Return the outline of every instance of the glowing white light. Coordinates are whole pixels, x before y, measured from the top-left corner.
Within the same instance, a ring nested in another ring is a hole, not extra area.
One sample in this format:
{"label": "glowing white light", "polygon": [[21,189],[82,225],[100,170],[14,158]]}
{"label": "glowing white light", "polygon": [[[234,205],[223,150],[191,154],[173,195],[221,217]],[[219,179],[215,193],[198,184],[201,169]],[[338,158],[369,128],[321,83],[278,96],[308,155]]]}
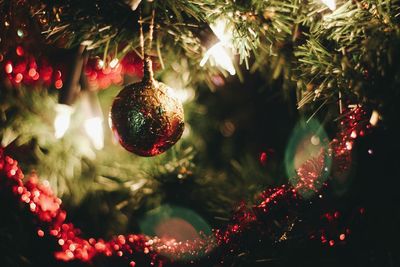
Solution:
{"label": "glowing white light", "polygon": [[105,65],[104,61],[100,59],[98,59],[97,64],[97,68],[99,69],[103,69]]}
{"label": "glowing white light", "polygon": [[98,150],[102,149],[104,147],[104,143],[103,122],[103,118],[101,117],[91,117],[93,118],[89,118],[84,121],[84,127],[87,134],[91,140],[94,147]]}
{"label": "glowing white light", "polygon": [[[142,0],[132,0],[128,1],[124,1],[129,4],[132,10],[135,11],[139,5],[141,1]],[[152,1],[147,1],[150,2]]]}
{"label": "glowing white light", "polygon": [[62,138],[67,130],[68,130],[70,123],[70,119],[73,112],[73,108],[70,106],[62,104],[58,104],[56,107],[56,117],[54,121],[55,137],[58,139]]}
{"label": "glowing white light", "polygon": [[316,146],[320,144],[320,138],[318,136],[314,135],[311,137],[311,142],[313,145],[317,145]]}
{"label": "glowing white light", "polygon": [[321,0],[330,10],[334,11],[336,8],[336,1],[334,0]]}
{"label": "glowing white light", "polygon": [[183,89],[178,87],[179,88],[176,88],[169,90],[169,93],[178,99],[183,103],[185,103],[191,100],[195,97],[195,93],[193,89],[191,88],[187,88]]}
{"label": "glowing white light", "polygon": [[218,42],[207,51],[204,56],[200,63],[200,67],[204,66],[210,57],[215,61],[217,65],[228,71],[233,76],[236,72],[232,62],[231,58],[228,54],[222,42]]}
{"label": "glowing white light", "polygon": [[220,18],[210,25],[210,27],[219,40],[225,44],[229,46],[231,46],[232,34],[232,27],[229,26],[229,22],[226,19]]}
{"label": "glowing white light", "polygon": [[380,117],[378,112],[375,110],[374,110],[371,115],[370,120],[371,121],[369,121],[372,126],[376,126],[379,120],[379,116]]}
{"label": "glowing white light", "polygon": [[201,61],[200,64],[201,67],[204,66],[207,61],[211,58],[217,65],[226,70],[233,76],[236,72],[232,62],[232,59],[228,52],[232,47],[232,31],[231,27],[228,27],[228,22],[223,19],[219,19],[209,26],[220,41],[215,44],[210,48],[207,51]]}
{"label": "glowing white light", "polygon": [[131,185],[130,188],[131,191],[136,191],[143,187],[146,183],[147,181],[144,179],[139,180],[138,182]]}
{"label": "glowing white light", "polygon": [[82,114],[84,114],[83,126],[86,133],[89,138],[95,149],[100,150],[104,147],[104,140],[103,119],[103,115],[99,101],[96,92],[87,91],[82,94],[81,99],[80,109]]}
{"label": "glowing white light", "polygon": [[119,61],[117,58],[114,58],[109,64],[110,67],[113,68],[114,68],[118,65]]}

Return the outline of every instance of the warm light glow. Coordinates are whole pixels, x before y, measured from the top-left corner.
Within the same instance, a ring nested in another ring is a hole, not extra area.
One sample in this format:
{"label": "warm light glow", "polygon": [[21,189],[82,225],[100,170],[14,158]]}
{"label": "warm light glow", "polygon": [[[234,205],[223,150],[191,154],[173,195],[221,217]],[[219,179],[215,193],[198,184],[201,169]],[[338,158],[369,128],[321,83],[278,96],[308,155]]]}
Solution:
{"label": "warm light glow", "polygon": [[104,61],[100,59],[99,60],[98,58],[96,67],[99,69],[103,69],[105,65]]}
{"label": "warm light glow", "polygon": [[5,66],[5,71],[8,75],[9,74],[13,72],[13,67],[11,63],[9,61]]}
{"label": "warm light glow", "polygon": [[56,107],[56,117],[54,121],[55,135],[56,138],[59,139],[63,137],[65,133],[68,129],[70,124],[70,119],[73,112],[73,108],[70,106],[62,104],[58,104]]}
{"label": "warm light glow", "polygon": [[372,126],[376,126],[379,120],[379,116],[380,117],[378,112],[375,109],[372,113],[371,118],[370,116],[370,121],[369,121]]}
{"label": "warm light glow", "polygon": [[85,130],[87,134],[90,138],[94,147],[99,150],[103,148],[104,146],[103,122],[103,121],[102,117],[93,117],[85,120],[84,125]]}
{"label": "warm light glow", "polygon": [[228,51],[232,48],[232,30],[228,25],[227,21],[223,19],[219,19],[214,23],[209,26],[220,41],[218,42],[208,49],[201,61],[199,66],[204,66],[207,61],[211,58],[212,62],[224,69],[228,71],[233,76],[236,72],[232,62],[231,56],[230,56]]}
{"label": "warm light glow", "polygon": [[113,68],[118,67],[116,66],[120,63],[119,62],[118,58],[114,58],[109,64],[110,67]]}
{"label": "warm light glow", "polygon": [[224,43],[230,46],[231,46],[232,34],[232,27],[229,27],[229,23],[226,19],[220,18],[210,25],[210,27],[219,40]]}
{"label": "warm light glow", "polygon": [[236,74],[232,61],[225,48],[222,42],[218,42],[218,43],[211,47],[205,54],[203,58],[200,63],[200,67],[204,66],[210,57],[214,60],[216,64],[226,70],[232,75]]}
{"label": "warm light glow", "polygon": [[95,149],[100,150],[104,147],[104,140],[103,119],[103,115],[99,101],[96,92],[85,92],[81,97],[81,109],[84,116],[84,120],[83,125],[86,133],[89,138]]}
{"label": "warm light glow", "polygon": [[178,99],[183,103],[185,103],[191,100],[195,97],[195,93],[193,89],[191,88],[187,88],[183,89],[179,88],[174,88],[169,91],[171,95],[175,96]]}
{"label": "warm light glow", "polygon": [[336,8],[336,1],[334,0],[321,0],[330,10],[334,11]]}

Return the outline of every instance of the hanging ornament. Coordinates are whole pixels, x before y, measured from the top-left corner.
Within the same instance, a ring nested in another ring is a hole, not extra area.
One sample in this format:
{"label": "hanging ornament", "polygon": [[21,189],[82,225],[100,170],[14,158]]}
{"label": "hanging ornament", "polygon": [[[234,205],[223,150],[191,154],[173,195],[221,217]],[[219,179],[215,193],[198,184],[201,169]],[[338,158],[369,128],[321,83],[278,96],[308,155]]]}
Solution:
{"label": "hanging ornament", "polygon": [[[142,81],[137,83],[131,84],[122,89],[113,102],[110,115],[111,121],[111,127],[117,139],[125,149],[140,156],[148,157],[157,155],[162,153],[175,144],[180,138],[184,129],[184,116],[182,104],[172,93],[172,89],[162,83],[155,80],[153,76],[151,56],[144,54],[144,44],[141,24],[141,40],[142,54],[144,57],[144,75]],[[149,33],[149,39],[151,44],[154,19],[154,11]]]}
{"label": "hanging ornament", "polygon": [[120,144],[127,150],[141,156],[154,156],[162,153],[175,144],[180,138],[184,129],[184,117],[182,105],[177,98],[171,94],[171,88],[162,83],[155,80],[151,69],[151,60],[148,56],[145,60],[144,76],[142,81],[129,85],[122,89],[115,99],[112,105],[111,112],[112,129]]}

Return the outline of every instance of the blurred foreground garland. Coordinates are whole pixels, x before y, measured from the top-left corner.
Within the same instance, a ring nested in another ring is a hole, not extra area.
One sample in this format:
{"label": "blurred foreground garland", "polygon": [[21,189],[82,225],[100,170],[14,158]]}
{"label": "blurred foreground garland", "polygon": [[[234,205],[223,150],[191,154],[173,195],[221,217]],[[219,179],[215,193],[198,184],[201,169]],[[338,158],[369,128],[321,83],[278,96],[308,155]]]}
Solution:
{"label": "blurred foreground garland", "polygon": [[[400,56],[399,50],[400,38],[400,0],[329,1],[335,4],[336,9],[325,5],[326,1],[272,0],[267,1],[259,0],[246,1],[214,0],[193,1],[185,0],[166,0],[162,1],[141,1],[140,5],[144,14],[149,14],[149,2],[154,5],[157,11],[156,26],[156,48],[152,53],[159,61],[162,67],[167,69],[172,66],[164,66],[164,62],[172,62],[178,58],[187,62],[193,83],[207,80],[212,88],[212,77],[217,71],[208,64],[206,69],[200,68],[199,63],[208,47],[203,42],[213,40],[210,25],[221,20],[226,23],[225,31],[229,31],[231,35],[230,45],[234,53],[240,57],[240,62],[245,61],[248,69],[252,72],[259,70],[268,75],[269,80],[282,80],[284,89],[289,91],[296,87],[298,108],[313,102],[318,106],[337,101],[339,92],[346,98],[355,99],[355,103],[368,103],[378,109],[382,115],[394,105],[393,96],[397,96],[400,82],[399,68]],[[8,58],[13,51],[9,52],[9,47],[21,43],[29,42],[31,47],[39,39],[36,35],[44,36],[46,42],[56,47],[74,48],[85,42],[94,55],[100,55],[106,65],[122,57],[130,51],[137,51],[139,46],[137,21],[139,14],[137,7],[138,1],[109,0],[83,1],[75,0],[53,1],[6,1],[0,1],[0,14],[3,19],[0,28],[2,33],[0,45],[0,57]],[[235,69],[240,79],[244,77],[236,63]],[[21,75],[15,72],[17,82],[21,80]],[[8,66],[5,73],[10,74],[11,70]],[[36,77],[32,71],[32,78]]]}
{"label": "blurred foreground garland", "polygon": [[[350,157],[354,141],[359,136],[363,136],[371,126],[368,122],[367,112],[357,107],[343,115],[340,122],[342,129],[334,140],[330,141],[330,149],[321,153],[315,158],[307,160],[299,169],[297,173],[299,180],[297,185],[290,186],[284,185],[279,187],[268,189],[262,194],[260,203],[249,209],[243,204],[237,208],[230,224],[220,229],[215,229],[213,235],[207,236],[203,234],[197,239],[183,242],[165,238],[151,237],[141,234],[119,235],[107,242],[102,239],[84,238],[80,230],[72,223],[67,221],[67,212],[61,208],[61,200],[54,195],[47,182],[40,183],[36,175],[31,175],[24,184],[23,180],[24,176],[16,161],[10,157],[5,155],[3,149],[0,149],[0,190],[4,193],[12,193],[19,202],[27,205],[32,216],[32,222],[37,228],[37,236],[51,239],[59,245],[59,249],[54,253],[56,259],[65,261],[78,260],[85,262],[91,262],[101,255],[108,257],[121,257],[127,261],[131,267],[138,265],[158,266],[176,261],[192,259],[193,256],[198,257],[209,254],[213,250],[220,251],[221,263],[230,255],[240,253],[241,236],[248,231],[256,231],[260,238],[267,238],[272,242],[283,242],[296,224],[301,221],[301,211],[313,204],[302,197],[302,191],[313,190],[315,184],[320,183],[319,178],[326,171],[323,167],[325,154],[331,156],[334,162],[346,162],[343,158]],[[331,246],[344,241],[351,232],[349,228],[331,230],[339,223],[340,211],[328,211],[321,214],[319,218],[328,222],[323,229],[310,229],[306,231],[309,239],[316,239]],[[338,164],[336,174],[346,170],[346,166]],[[364,213],[364,209],[360,208],[359,213]]]}

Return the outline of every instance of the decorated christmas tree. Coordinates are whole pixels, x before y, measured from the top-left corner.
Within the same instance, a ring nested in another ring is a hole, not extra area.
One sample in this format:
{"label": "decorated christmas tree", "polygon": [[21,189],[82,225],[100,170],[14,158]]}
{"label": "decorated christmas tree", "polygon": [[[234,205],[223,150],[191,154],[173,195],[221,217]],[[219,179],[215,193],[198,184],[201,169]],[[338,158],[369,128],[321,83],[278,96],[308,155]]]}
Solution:
{"label": "decorated christmas tree", "polygon": [[398,141],[400,88],[400,0],[347,1],[343,0],[111,0],[17,0],[0,0],[0,266],[160,266],[400,266],[400,215],[398,186],[400,145]]}

